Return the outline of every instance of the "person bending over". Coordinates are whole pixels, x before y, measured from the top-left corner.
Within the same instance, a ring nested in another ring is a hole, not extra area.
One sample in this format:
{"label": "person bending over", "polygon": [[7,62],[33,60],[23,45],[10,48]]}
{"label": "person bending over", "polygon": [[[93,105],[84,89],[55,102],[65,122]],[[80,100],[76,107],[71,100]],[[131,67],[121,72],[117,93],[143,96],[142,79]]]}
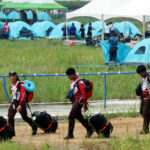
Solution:
{"label": "person bending over", "polygon": [[11,85],[11,89],[13,97],[13,99],[10,105],[8,112],[8,121],[9,125],[11,125],[14,131],[14,137],[15,135],[15,127],[14,118],[17,112],[19,112],[21,115],[23,120],[29,124],[31,126],[32,130],[32,135],[36,135],[37,131],[37,126],[33,123],[32,119],[28,117],[27,113],[26,104],[26,91],[22,84],[19,84],[20,81],[18,77],[17,73],[12,71],[12,72],[9,73],[9,77],[12,82]]}
{"label": "person bending over", "polygon": [[139,132],[142,134],[146,134],[149,133],[149,129],[150,115],[150,77],[147,71],[146,72],[146,67],[144,65],[140,65],[139,67],[138,65],[136,72],[137,70],[137,72],[140,76],[141,77],[140,84],[141,87],[140,87],[142,91],[140,92],[142,93],[141,96],[141,103],[140,112],[143,117],[144,121],[143,122],[143,131]]}
{"label": "person bending over", "polygon": [[66,74],[71,82],[71,89],[73,89],[73,95],[72,104],[72,108],[69,115],[68,120],[69,118],[69,122],[68,135],[63,139],[66,140],[72,139],[74,138],[73,134],[75,123],[75,119],[76,119],[86,128],[87,132],[86,138],[90,138],[94,132],[86,119],[83,118],[81,111],[82,107],[84,107],[84,110],[86,113],[87,109],[87,98],[85,90],[85,86],[83,82],[84,81],[79,81],[80,79],[76,74],[75,69],[71,68],[69,68],[66,72]]}

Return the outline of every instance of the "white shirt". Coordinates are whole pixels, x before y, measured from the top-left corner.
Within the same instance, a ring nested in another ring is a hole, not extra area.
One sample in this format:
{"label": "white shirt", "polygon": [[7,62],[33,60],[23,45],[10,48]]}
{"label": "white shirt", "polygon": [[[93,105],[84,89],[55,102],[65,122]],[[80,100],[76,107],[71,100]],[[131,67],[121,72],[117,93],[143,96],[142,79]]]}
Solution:
{"label": "white shirt", "polygon": [[143,78],[141,79],[143,84],[142,85],[142,91],[146,91],[144,90],[148,89],[147,81],[147,77],[145,78]]}
{"label": "white shirt", "polygon": [[105,33],[110,33],[110,29],[109,26],[106,26],[105,31]]}
{"label": "white shirt", "polygon": [[109,26],[109,30],[112,31],[114,31],[114,27],[113,24],[110,24]]}
{"label": "white shirt", "polygon": [[13,97],[13,100],[19,100],[20,96],[20,92],[16,90],[18,89],[17,88],[19,81],[15,84],[16,85],[11,84],[11,89]]}

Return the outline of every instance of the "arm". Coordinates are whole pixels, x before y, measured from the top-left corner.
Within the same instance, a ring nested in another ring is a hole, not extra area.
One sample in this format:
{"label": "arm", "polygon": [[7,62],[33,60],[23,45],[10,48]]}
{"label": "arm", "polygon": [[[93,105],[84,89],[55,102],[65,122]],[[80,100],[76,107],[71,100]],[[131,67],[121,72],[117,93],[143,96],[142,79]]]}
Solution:
{"label": "arm", "polygon": [[20,85],[20,98],[19,105],[21,106],[25,104],[26,98],[26,92],[24,87],[22,86],[24,85]]}
{"label": "arm", "polygon": [[87,108],[87,98],[85,88],[84,82],[83,84],[81,80],[78,84],[78,86],[82,96],[82,100],[84,104],[84,108]]}

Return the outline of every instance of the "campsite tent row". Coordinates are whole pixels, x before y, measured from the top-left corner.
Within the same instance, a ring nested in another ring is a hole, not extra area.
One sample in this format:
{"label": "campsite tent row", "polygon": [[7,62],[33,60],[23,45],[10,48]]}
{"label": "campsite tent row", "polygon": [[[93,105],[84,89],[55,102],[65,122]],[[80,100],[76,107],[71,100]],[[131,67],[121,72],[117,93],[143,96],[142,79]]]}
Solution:
{"label": "campsite tent row", "polygon": [[[10,29],[10,37],[14,38],[18,38],[19,36],[19,34],[23,27],[24,29],[26,28],[32,32],[33,31],[37,37],[44,37],[48,36],[51,39],[62,39],[63,37],[63,35],[62,30],[61,30],[65,23],[64,22],[57,25],[49,21],[37,22],[30,26],[26,23],[21,21],[16,21],[18,22],[13,22],[9,23]],[[129,36],[133,37],[137,34],[141,34],[137,27],[133,24],[131,22],[127,22],[126,31],[126,35]],[[102,23],[101,21],[97,21],[92,23],[93,28],[94,28],[97,30],[93,30],[93,32],[92,36],[94,37],[101,36],[102,32]],[[76,34],[76,36],[79,40],[81,37],[81,33],[80,31],[81,23],[77,21],[69,21],[67,25],[69,29],[71,27],[72,23],[74,23],[77,29]],[[119,23],[114,23],[114,26],[116,30],[120,33],[121,33],[125,30],[123,30],[123,25],[121,25],[125,22],[121,22]],[[85,34],[87,34],[88,28],[88,24],[86,24],[85,27]]]}
{"label": "campsite tent row", "polygon": [[[20,16],[18,12],[14,11],[12,11],[12,12],[8,14],[8,15],[7,17],[4,13],[0,12],[0,19],[1,19],[8,20],[6,19],[15,20],[19,20],[20,18]],[[37,14],[38,20],[40,21],[47,20],[51,20],[51,18],[47,12],[41,12]],[[26,12],[27,16],[27,19],[33,19],[33,13],[31,11],[27,11],[29,12]]]}

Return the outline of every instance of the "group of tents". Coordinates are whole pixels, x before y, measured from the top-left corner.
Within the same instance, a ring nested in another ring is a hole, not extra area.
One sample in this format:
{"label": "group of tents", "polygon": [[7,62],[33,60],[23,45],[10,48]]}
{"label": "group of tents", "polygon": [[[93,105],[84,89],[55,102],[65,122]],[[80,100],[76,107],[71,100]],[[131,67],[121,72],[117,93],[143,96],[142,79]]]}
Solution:
{"label": "group of tents", "polygon": [[[10,12],[7,16],[5,13],[1,12],[0,13],[0,20],[20,20],[20,16],[19,12],[15,11]],[[41,11],[41,12],[37,14],[37,17],[39,21],[46,21],[44,20],[51,21],[52,20],[48,13],[46,12]],[[28,20],[32,20],[33,19],[33,15],[32,11],[28,11],[26,12],[27,18]]]}

